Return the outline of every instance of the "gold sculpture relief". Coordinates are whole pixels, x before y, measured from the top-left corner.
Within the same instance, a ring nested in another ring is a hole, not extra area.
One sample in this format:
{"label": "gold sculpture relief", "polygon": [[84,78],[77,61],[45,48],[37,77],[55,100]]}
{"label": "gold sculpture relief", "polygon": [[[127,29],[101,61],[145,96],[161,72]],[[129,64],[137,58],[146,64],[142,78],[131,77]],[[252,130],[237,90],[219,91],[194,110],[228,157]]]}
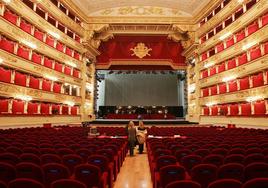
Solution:
{"label": "gold sculpture relief", "polygon": [[146,56],[152,56],[148,53],[151,51],[152,51],[152,49],[147,47],[144,43],[138,43],[136,47],[129,49],[134,52],[133,53],[133,54],[130,55],[133,56],[135,55],[141,59],[145,57]]}

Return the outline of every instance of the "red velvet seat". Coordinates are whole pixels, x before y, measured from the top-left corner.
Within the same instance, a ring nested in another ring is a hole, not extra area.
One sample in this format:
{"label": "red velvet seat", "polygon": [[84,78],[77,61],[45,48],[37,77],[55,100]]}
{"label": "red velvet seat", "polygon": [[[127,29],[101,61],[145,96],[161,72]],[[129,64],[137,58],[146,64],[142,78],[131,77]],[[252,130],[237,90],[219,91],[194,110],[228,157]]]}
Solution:
{"label": "red velvet seat", "polygon": [[7,183],[12,180],[15,179],[16,175],[16,171],[14,166],[8,163],[4,162],[0,162],[0,180],[6,183]]}
{"label": "red velvet seat", "polygon": [[245,183],[244,184],[242,188],[267,188],[268,186],[268,178],[257,178],[250,180]]}
{"label": "red velvet seat", "polygon": [[202,162],[204,163],[211,164],[218,166],[222,165],[223,163],[224,157],[222,155],[216,154],[210,154],[204,158]]}
{"label": "red velvet seat", "polygon": [[240,181],[232,179],[220,179],[222,180],[217,180],[213,182],[208,185],[208,188],[242,188],[242,183]]}
{"label": "red velvet seat", "polygon": [[25,162],[21,162],[16,165],[16,177],[19,178],[27,178],[35,180],[40,182],[43,183],[43,172],[39,165],[37,165],[33,163]]}
{"label": "red velvet seat", "polygon": [[77,150],[76,153],[77,154],[83,158],[84,162],[87,161],[88,155],[89,157],[92,153],[89,149],[83,148],[81,148]]}
{"label": "red velvet seat", "polygon": [[186,156],[192,154],[192,151],[188,149],[182,149],[177,151],[176,151],[174,156],[176,157],[178,162],[181,162],[181,159]]}
{"label": "red velvet seat", "polygon": [[250,180],[256,178],[268,178],[268,164],[264,162],[255,162],[250,164],[245,167],[245,171],[244,175],[246,180]]}
{"label": "red velvet seat", "polygon": [[79,181],[70,179],[62,179],[54,181],[51,185],[51,188],[87,188],[87,186],[83,183]]}
{"label": "red velvet seat", "polygon": [[165,187],[168,188],[179,188],[177,187],[182,188],[201,188],[201,185],[198,183],[193,181],[187,180],[181,180],[179,181],[175,181],[170,183]]}
{"label": "red velvet seat", "polygon": [[62,160],[58,155],[54,154],[44,154],[40,156],[41,164],[45,165],[43,164],[54,163],[62,163]]}
{"label": "red velvet seat", "polygon": [[6,152],[12,153],[18,156],[21,154],[22,154],[22,150],[19,148],[14,146],[10,146],[6,148]]}
{"label": "red velvet seat", "polygon": [[64,179],[68,179],[70,177],[70,173],[67,167],[61,164],[57,163],[49,163],[42,166],[42,169],[44,173],[44,181],[47,186],[50,186],[51,183],[57,180]]}
{"label": "red velvet seat", "polygon": [[159,184],[160,186],[158,187],[165,187],[170,183],[174,181],[180,180],[184,180],[186,177],[186,173],[184,167],[176,165],[169,165],[160,169],[159,174],[160,175]]}
{"label": "red velvet seat", "polygon": [[37,165],[40,165],[40,160],[39,156],[35,155],[37,154],[29,153],[22,153],[19,158],[21,162],[28,162],[33,163]]}
{"label": "red velvet seat", "polygon": [[244,181],[244,165],[237,163],[227,163],[227,164],[220,166],[217,173],[218,175],[218,179],[235,179],[240,181]]}
{"label": "red velvet seat", "polygon": [[207,188],[208,184],[213,181],[217,179],[217,166],[210,164],[199,164],[192,168],[191,173],[192,180],[193,180],[201,184],[202,188]]}
{"label": "red velvet seat", "polygon": [[224,160],[224,162],[225,164],[230,163],[238,163],[243,164],[243,163],[245,156],[241,154],[230,154],[226,156]]}
{"label": "red velvet seat", "polygon": [[18,156],[12,153],[4,152],[6,153],[0,153],[0,162],[3,162],[8,163],[12,165],[16,165],[19,161],[19,158],[17,157]]}
{"label": "red velvet seat", "polygon": [[181,164],[185,167],[187,171],[189,171],[195,166],[199,164],[201,164],[202,160],[202,157],[201,156],[192,154],[193,155],[188,155],[183,157],[181,160]]}
{"label": "red velvet seat", "polygon": [[99,167],[89,164],[82,164],[75,167],[75,179],[83,183],[88,187],[91,187],[95,186],[101,188],[106,188],[107,184],[107,173],[101,173],[101,169]]}
{"label": "red velvet seat", "polygon": [[10,182],[9,181],[8,188],[45,188],[43,184],[33,179],[23,178],[19,178],[15,179]]}

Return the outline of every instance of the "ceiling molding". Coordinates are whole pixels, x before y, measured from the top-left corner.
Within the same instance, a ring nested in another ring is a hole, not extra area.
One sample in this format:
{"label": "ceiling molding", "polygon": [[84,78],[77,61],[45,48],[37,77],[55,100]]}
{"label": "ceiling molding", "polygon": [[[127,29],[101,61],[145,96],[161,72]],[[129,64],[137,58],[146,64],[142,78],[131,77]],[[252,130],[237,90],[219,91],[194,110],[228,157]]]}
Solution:
{"label": "ceiling molding", "polygon": [[74,13],[81,19],[83,19],[80,21],[87,22],[88,18],[88,17],[75,3],[71,0],[61,0],[62,3],[68,7],[68,9],[69,9]]}

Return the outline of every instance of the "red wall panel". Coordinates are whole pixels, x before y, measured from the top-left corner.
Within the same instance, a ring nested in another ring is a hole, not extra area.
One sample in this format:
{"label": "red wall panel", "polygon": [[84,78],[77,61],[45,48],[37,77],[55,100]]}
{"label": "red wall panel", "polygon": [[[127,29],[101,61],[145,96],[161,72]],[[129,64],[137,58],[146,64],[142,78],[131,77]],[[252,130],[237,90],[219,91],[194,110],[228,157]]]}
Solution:
{"label": "red wall panel", "polygon": [[15,72],[15,77],[14,82],[16,85],[25,86],[26,86],[26,80],[27,76],[24,74],[17,72]]}
{"label": "red wall panel", "polygon": [[3,114],[8,113],[8,100],[6,99],[0,99],[0,114]]}
{"label": "red wall panel", "polygon": [[12,113],[15,114],[24,114],[24,101],[13,100],[12,109]]}
{"label": "red wall panel", "polygon": [[3,17],[7,20],[16,25],[18,18],[18,16],[14,13],[8,10],[7,9],[4,13]]}
{"label": "red wall panel", "polygon": [[0,75],[0,81],[3,82],[10,83],[11,81],[11,70],[7,70],[1,67],[0,68],[0,73],[1,77]]}
{"label": "red wall panel", "polygon": [[35,89],[39,89],[39,79],[36,78],[32,76],[30,76],[29,87]]}

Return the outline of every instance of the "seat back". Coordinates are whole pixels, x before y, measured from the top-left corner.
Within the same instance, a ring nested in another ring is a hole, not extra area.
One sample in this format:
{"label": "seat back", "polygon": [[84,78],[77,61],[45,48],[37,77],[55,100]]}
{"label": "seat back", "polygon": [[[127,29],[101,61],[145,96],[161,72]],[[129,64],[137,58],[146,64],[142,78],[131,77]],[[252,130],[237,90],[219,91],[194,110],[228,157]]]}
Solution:
{"label": "seat back", "polygon": [[86,186],[91,187],[95,186],[99,186],[99,185],[101,181],[101,169],[99,167],[89,164],[83,164],[76,166],[74,171],[75,177],[75,179],[79,181],[84,183]]}
{"label": "seat back", "polygon": [[100,168],[102,172],[108,171],[108,163],[109,159],[108,161],[107,157],[100,155],[91,155],[90,157],[89,155],[88,162],[88,163],[96,166]]}
{"label": "seat back", "polygon": [[16,175],[16,171],[14,166],[8,163],[2,162],[0,162],[0,180],[6,183],[7,183],[11,180],[15,179]]}
{"label": "seat back", "polygon": [[51,188],[87,188],[87,186],[83,183],[79,181],[70,179],[62,179],[54,181],[51,185]]}
{"label": "seat back", "polygon": [[30,162],[35,164],[40,165],[40,159],[37,155],[30,153],[25,153],[21,154],[19,158],[21,162]]}
{"label": "seat back", "polygon": [[268,178],[268,165],[267,163],[259,162],[255,162],[257,163],[252,163],[246,166],[245,169],[244,175],[246,180],[250,180],[256,178]]}
{"label": "seat back", "polygon": [[179,180],[184,180],[186,175],[184,167],[176,165],[167,165],[169,166],[162,167],[159,172],[160,176],[160,182],[162,187],[164,187],[168,184],[174,181]]}
{"label": "seat back", "polygon": [[83,163],[83,161],[82,157],[78,156],[80,155],[72,154],[68,154],[70,155],[64,155],[62,158],[63,163],[66,167],[67,166],[71,173],[73,173],[75,166]]}
{"label": "seat back", "polygon": [[156,161],[156,168],[158,172],[162,167],[170,165],[175,165],[177,162],[176,158],[173,156],[161,156],[157,158]]}
{"label": "seat back", "polygon": [[227,163],[229,164],[222,165],[218,170],[217,175],[219,179],[235,179],[241,181],[245,180],[244,179],[244,166],[242,164],[236,163]]}
{"label": "seat back", "polygon": [[62,160],[58,155],[54,154],[44,154],[40,156],[41,164],[54,163],[62,163]]}
{"label": "seat back", "polygon": [[215,180],[216,180],[217,176],[217,166],[216,166],[212,164],[199,164],[192,168],[191,172],[191,176],[193,180],[201,184],[202,188],[206,188],[209,183]]}
{"label": "seat back", "polygon": [[170,183],[165,187],[167,188],[201,188],[201,185],[198,183],[194,181],[186,180],[182,180],[178,181],[174,181]]}
{"label": "seat back", "polygon": [[32,179],[22,178],[19,178],[15,179],[9,182],[8,187],[9,188],[44,188],[44,185],[37,181]]}
{"label": "seat back", "polygon": [[26,162],[22,162],[16,165],[16,177],[19,178],[28,178],[36,180],[40,182],[43,182],[43,172],[41,168],[37,165],[33,163]]}
{"label": "seat back", "polygon": [[222,155],[216,154],[211,154],[207,156],[203,159],[203,163],[212,164],[218,166],[222,165],[223,163],[224,157]]}
{"label": "seat back", "polygon": [[244,184],[242,188],[267,188],[268,186],[268,178],[257,178],[250,180],[245,183]]}
{"label": "seat back", "polygon": [[240,154],[229,154],[231,155],[227,155],[224,160],[224,162],[225,164],[230,163],[238,163],[243,164],[244,162],[244,155]]}
{"label": "seat back", "polygon": [[240,181],[232,179],[219,179],[221,180],[217,180],[213,182],[208,185],[208,188],[240,188],[242,187],[242,183]]}
{"label": "seat back", "polygon": [[181,160],[182,165],[186,168],[186,170],[190,171],[193,167],[199,164],[201,164],[202,160],[202,157],[198,155],[190,155],[183,157]]}
{"label": "seat back", "polygon": [[66,179],[70,177],[70,173],[68,169],[68,168],[61,164],[55,163],[49,163],[42,166],[42,167],[44,174],[44,182],[48,185],[54,181],[57,180],[62,179]]}

